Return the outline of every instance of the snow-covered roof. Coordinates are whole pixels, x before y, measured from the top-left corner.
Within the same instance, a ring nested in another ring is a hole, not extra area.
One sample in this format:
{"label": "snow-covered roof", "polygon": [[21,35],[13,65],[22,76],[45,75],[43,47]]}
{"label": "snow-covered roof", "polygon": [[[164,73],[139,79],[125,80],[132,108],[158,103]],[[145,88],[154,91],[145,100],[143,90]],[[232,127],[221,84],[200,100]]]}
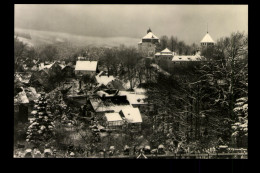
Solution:
{"label": "snow-covered roof", "polygon": [[158,52],[154,55],[156,56],[167,55],[165,56],[173,55],[176,53],[172,52],[167,48],[166,48],[160,52]]}
{"label": "snow-covered roof", "polygon": [[82,71],[80,70],[85,71],[96,71],[97,67],[97,61],[77,61],[76,64],[75,70]]}
{"label": "snow-covered roof", "polygon": [[201,43],[214,43],[214,41],[209,34],[208,32],[203,38],[201,41]]}
{"label": "snow-covered roof", "polygon": [[140,112],[138,108],[129,108],[125,109],[122,109],[122,112],[125,118],[128,123],[140,123],[142,122],[142,118]]}
{"label": "snow-covered roof", "polygon": [[52,67],[53,64],[54,66],[54,63],[51,64],[43,66],[45,67],[43,68],[48,68],[48,69]]}
{"label": "snow-covered roof", "polygon": [[26,92],[25,92],[23,87],[21,87],[23,91],[18,93],[14,98],[14,103],[21,103],[26,104],[24,103],[29,103],[29,100],[26,94]]}
{"label": "snow-covered roof", "polygon": [[123,109],[134,108],[130,105],[117,105],[110,103],[108,104],[110,105],[105,105],[103,101],[101,99],[97,98],[93,98],[89,100],[91,101],[90,102],[92,106],[96,113],[97,112],[106,112],[108,111],[121,112],[119,111]]}
{"label": "snow-covered roof", "polygon": [[148,33],[148,34],[143,37],[143,39],[160,39],[156,36],[151,32]]}
{"label": "snow-covered roof", "polygon": [[103,85],[102,84],[106,86],[107,84],[115,79],[114,76],[109,75],[111,76],[103,75],[105,76],[102,75],[103,71],[101,71],[96,77],[95,75],[96,80],[99,85]]}
{"label": "snow-covered roof", "polygon": [[33,101],[38,99],[40,96],[40,94],[36,92],[36,89],[32,87],[29,87],[24,89],[26,93],[26,95],[29,101]]}
{"label": "snow-covered roof", "polygon": [[147,102],[143,100],[147,99],[147,96],[144,94],[140,94],[134,93],[127,91],[121,91],[120,90],[119,95],[124,96],[124,94],[127,98],[127,99],[131,105],[135,105],[140,104],[138,105],[143,104],[141,105],[146,104],[147,104]]}
{"label": "snow-covered roof", "polygon": [[64,69],[66,66],[62,64],[60,64],[58,65],[62,68],[60,69]]}
{"label": "snow-covered roof", "polygon": [[29,83],[30,79],[32,75],[32,73],[15,73],[14,76],[15,76],[15,80],[17,80],[23,83]]}
{"label": "snow-covered roof", "polygon": [[98,90],[96,94],[101,97],[103,97],[103,95],[106,97],[113,97],[114,95],[115,94],[110,94],[101,90],[99,92]]}
{"label": "snow-covered roof", "polygon": [[148,91],[146,89],[142,88],[135,88],[134,90],[136,94],[144,94]]}
{"label": "snow-covered roof", "polygon": [[160,52],[164,53],[173,53],[167,48],[165,48],[165,49]]}
{"label": "snow-covered roof", "polygon": [[182,55],[175,55],[172,59],[172,61],[201,61],[202,59],[202,57],[198,55],[184,55],[186,56]]}
{"label": "snow-covered roof", "polygon": [[122,119],[119,113],[105,113],[105,118],[106,116],[107,121],[122,121]]}

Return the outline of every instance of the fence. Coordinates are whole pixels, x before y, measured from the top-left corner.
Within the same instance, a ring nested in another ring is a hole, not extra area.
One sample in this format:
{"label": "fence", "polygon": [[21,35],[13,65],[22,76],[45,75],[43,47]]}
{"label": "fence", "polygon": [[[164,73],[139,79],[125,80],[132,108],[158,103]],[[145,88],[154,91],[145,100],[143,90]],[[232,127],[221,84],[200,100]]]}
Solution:
{"label": "fence", "polygon": [[[164,155],[144,155],[148,158],[146,159],[247,159],[248,157],[248,153],[211,153],[209,154],[182,154]],[[126,156],[108,156],[105,158],[111,158],[128,159],[135,159],[138,157],[136,156],[131,155],[129,156],[125,155]],[[145,157],[141,157],[139,158],[143,158]]]}

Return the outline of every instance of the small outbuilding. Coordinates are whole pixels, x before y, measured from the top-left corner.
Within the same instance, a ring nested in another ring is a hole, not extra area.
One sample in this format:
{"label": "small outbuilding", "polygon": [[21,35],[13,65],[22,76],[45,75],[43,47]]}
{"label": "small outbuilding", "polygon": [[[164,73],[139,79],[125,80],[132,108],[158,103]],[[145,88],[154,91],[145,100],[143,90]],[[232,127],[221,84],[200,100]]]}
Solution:
{"label": "small outbuilding", "polygon": [[112,129],[119,129],[123,127],[121,126],[125,123],[124,122],[122,118],[119,113],[105,113],[105,116],[104,114],[106,121],[105,123],[107,128]]}

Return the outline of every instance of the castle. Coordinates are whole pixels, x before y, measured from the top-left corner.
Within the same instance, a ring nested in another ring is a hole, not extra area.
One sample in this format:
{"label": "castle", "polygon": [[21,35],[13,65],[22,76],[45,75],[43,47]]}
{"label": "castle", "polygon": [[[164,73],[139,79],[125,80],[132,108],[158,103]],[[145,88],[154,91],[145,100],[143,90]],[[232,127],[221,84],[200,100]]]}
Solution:
{"label": "castle", "polygon": [[[197,51],[195,55],[177,55],[176,53],[171,51],[167,48],[166,48],[160,52],[156,52],[156,48],[157,48],[160,42],[159,38],[153,34],[150,28],[147,31],[147,33],[138,44],[138,48],[139,54],[140,52],[142,56],[150,58],[154,58],[157,62],[164,60],[175,63],[178,62],[178,63],[182,62],[195,61],[201,61],[204,59],[201,55],[200,57],[200,51]],[[207,30],[207,32],[206,34],[203,38],[200,43],[201,49],[206,48],[210,46],[214,46],[215,42],[214,41],[209,34]]]}

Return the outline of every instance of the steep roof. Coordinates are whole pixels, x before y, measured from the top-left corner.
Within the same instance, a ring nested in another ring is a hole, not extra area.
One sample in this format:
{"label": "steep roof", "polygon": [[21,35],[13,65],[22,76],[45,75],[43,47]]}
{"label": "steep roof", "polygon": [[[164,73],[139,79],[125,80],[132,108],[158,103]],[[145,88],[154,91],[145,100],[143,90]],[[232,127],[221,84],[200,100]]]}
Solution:
{"label": "steep roof", "polygon": [[97,61],[77,61],[76,64],[75,70],[79,70],[90,71],[96,71],[97,67]]}
{"label": "steep roof", "polygon": [[151,32],[148,33],[148,34],[143,37],[143,39],[160,39],[156,36]]}
{"label": "steep roof", "polygon": [[122,112],[125,117],[127,122],[130,123],[140,123],[142,122],[142,118],[140,112],[138,108],[125,108],[127,109],[122,109]]}
{"label": "steep roof", "polygon": [[214,43],[214,41],[209,34],[208,32],[203,38],[201,41],[201,42],[206,43]]}

